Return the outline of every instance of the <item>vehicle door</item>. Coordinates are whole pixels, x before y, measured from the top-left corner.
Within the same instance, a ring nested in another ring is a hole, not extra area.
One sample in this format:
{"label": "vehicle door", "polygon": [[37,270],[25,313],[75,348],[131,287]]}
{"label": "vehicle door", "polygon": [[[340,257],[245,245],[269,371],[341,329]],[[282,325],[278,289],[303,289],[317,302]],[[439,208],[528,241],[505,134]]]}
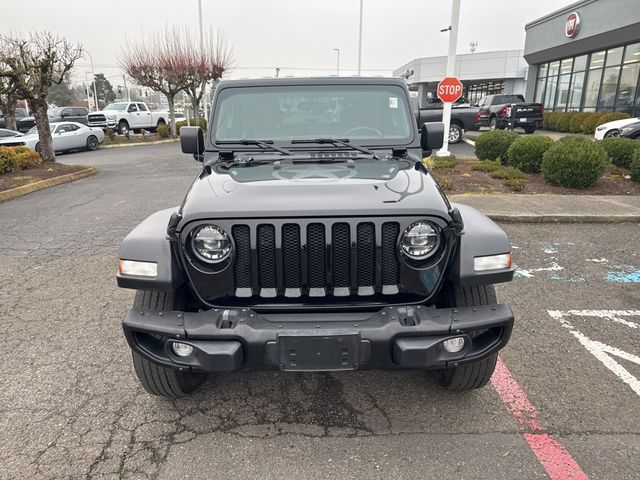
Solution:
{"label": "vehicle door", "polygon": [[154,127],[155,125],[152,118],[152,114],[144,103],[136,103],[139,111],[141,121],[140,126],[145,128]]}
{"label": "vehicle door", "polygon": [[139,128],[141,122],[140,113],[135,103],[131,103],[128,105],[127,112],[129,115],[129,125],[131,129]]}
{"label": "vehicle door", "polygon": [[85,108],[81,107],[75,107],[73,108],[74,114],[74,120],[72,121],[77,122],[86,125],[87,123],[87,118],[88,112]]}
{"label": "vehicle door", "polygon": [[490,113],[489,108],[492,96],[485,96],[480,100],[479,105],[480,121],[482,125],[488,125],[489,117]]}
{"label": "vehicle door", "polygon": [[85,140],[84,140],[79,126],[72,123],[62,123],[56,127],[56,130],[53,136],[54,144],[54,149],[57,151],[64,151],[84,147]]}

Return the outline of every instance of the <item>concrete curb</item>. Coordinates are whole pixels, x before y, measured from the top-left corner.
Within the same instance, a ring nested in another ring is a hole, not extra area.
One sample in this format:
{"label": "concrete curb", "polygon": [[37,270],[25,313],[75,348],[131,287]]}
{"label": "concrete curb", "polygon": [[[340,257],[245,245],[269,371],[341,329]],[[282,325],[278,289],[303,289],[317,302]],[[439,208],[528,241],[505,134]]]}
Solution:
{"label": "concrete curb", "polygon": [[156,145],[163,144],[176,143],[179,141],[179,137],[175,139],[161,140],[157,141],[147,142],[141,142],[131,143],[119,144],[100,146],[99,149],[121,148],[128,147],[136,147],[150,145]]}
{"label": "concrete curb", "polygon": [[506,223],[530,223],[534,224],[543,223],[573,224],[582,223],[599,223],[603,224],[632,223],[640,223],[640,214],[612,215],[606,215],[556,214],[489,214],[485,214],[494,221]]}
{"label": "concrete curb", "polygon": [[0,192],[0,203],[37,191],[47,188],[66,183],[97,174],[97,170],[93,167],[87,167],[80,171],[51,178],[39,181]]}

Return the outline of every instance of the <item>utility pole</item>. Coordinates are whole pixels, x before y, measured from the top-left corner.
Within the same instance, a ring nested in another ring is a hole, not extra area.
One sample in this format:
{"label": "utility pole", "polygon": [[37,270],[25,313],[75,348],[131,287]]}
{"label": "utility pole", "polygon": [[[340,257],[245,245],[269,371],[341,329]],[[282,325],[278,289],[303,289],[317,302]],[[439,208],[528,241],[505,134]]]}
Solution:
{"label": "utility pole", "polygon": [[358,57],[358,62],[357,75],[360,76],[361,74],[361,69],[362,47],[362,41],[363,19],[363,1],[365,0],[360,0],[360,4],[359,27],[359,34]]}
{"label": "utility pole", "polygon": [[95,105],[95,111],[99,110],[99,105],[97,96],[96,81],[95,73],[94,69],[93,60],[91,54],[87,51],[85,49],[84,53],[86,53],[89,57],[91,65],[91,71],[93,78],[94,101]]}
{"label": "utility pole", "polygon": [[[200,51],[202,55],[204,52],[204,46],[203,25],[202,4],[202,0],[198,0],[198,8],[199,24],[200,46]],[[203,95],[204,107],[204,113],[207,120],[208,118],[208,104],[206,92],[207,84],[201,87],[205,89],[205,94]],[[198,117],[199,112],[194,112],[195,118],[199,118]]]}
{"label": "utility pole", "polygon": [[[455,67],[458,31],[459,27],[460,0],[452,0],[452,5],[451,22],[448,30],[450,33],[447,63],[446,77],[455,77]],[[442,148],[436,152],[436,156],[443,157],[451,156],[448,150],[448,145],[450,125],[452,105],[451,103],[444,103],[443,108],[444,137]]]}
{"label": "utility pole", "polygon": [[131,100],[129,89],[127,84],[126,75],[123,75],[124,86],[127,98],[127,101],[130,102]]}
{"label": "utility pole", "polygon": [[341,49],[337,48],[332,49],[337,52],[337,76],[341,75],[340,74],[340,50]]}

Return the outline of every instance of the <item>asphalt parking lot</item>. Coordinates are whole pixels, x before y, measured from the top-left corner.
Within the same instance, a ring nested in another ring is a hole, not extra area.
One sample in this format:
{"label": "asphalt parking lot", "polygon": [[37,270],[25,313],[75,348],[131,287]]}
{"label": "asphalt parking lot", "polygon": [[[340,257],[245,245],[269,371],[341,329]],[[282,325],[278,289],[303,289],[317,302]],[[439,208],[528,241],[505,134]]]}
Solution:
{"label": "asphalt parking lot", "polygon": [[[443,392],[421,371],[384,372],[368,371],[334,374],[295,374],[256,372],[217,376],[193,397],[172,402],[147,396],[134,377],[129,351],[120,329],[120,320],[133,301],[133,292],[116,288],[115,273],[118,245],[127,232],[153,211],[179,204],[199,166],[172,144],[62,155],[61,162],[90,164],[98,168],[98,175],[0,204],[0,318],[3,323],[0,402],[3,436],[0,446],[0,478],[155,478],[159,479],[206,478],[398,478],[521,479],[542,478],[559,462],[574,475],[555,478],[636,479],[640,468],[640,226],[636,224],[598,225],[503,225],[511,237],[519,273],[512,283],[497,286],[500,301],[511,304],[517,319],[511,342],[501,354],[503,365],[499,377],[483,390],[461,395]],[[555,455],[544,449],[556,444]]]}

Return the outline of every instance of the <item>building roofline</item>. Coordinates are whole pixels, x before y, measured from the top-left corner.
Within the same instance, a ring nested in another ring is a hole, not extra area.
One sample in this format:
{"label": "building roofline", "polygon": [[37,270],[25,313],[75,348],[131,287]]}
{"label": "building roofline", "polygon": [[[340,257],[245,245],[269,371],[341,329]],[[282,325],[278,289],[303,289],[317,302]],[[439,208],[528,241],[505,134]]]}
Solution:
{"label": "building roofline", "polygon": [[550,13],[525,24],[525,31],[540,24],[545,22],[553,18],[568,14],[577,9],[592,3],[596,2],[598,0],[580,0]]}

